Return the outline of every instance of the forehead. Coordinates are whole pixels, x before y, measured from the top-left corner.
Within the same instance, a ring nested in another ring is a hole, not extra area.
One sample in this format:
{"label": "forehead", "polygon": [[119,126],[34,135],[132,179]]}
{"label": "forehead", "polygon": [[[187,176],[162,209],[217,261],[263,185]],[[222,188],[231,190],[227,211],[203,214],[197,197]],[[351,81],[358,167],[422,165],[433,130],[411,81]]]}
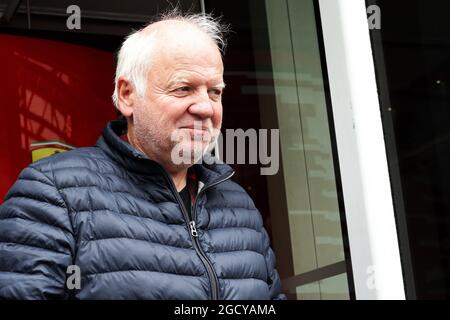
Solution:
{"label": "forehead", "polygon": [[186,27],[182,28],[178,25],[174,28],[168,28],[158,33],[157,42],[152,59],[150,76],[158,79],[178,77],[187,77],[196,78],[200,77],[215,78],[221,78],[223,74],[223,64],[221,54],[214,41],[202,31],[192,27]]}
{"label": "forehead", "polygon": [[220,85],[223,83],[223,67],[222,63],[206,63],[203,61],[200,63],[194,59],[167,59],[164,63],[157,65],[159,66],[150,72],[150,79],[162,86],[169,87],[177,84],[184,83],[195,84]]}
{"label": "forehead", "polygon": [[223,81],[223,69],[215,67],[208,67],[200,66],[196,64],[178,64],[168,68],[165,72],[165,76],[161,77],[163,78],[168,86],[179,83],[188,83],[192,84],[201,83],[206,83],[210,85],[220,85]]}

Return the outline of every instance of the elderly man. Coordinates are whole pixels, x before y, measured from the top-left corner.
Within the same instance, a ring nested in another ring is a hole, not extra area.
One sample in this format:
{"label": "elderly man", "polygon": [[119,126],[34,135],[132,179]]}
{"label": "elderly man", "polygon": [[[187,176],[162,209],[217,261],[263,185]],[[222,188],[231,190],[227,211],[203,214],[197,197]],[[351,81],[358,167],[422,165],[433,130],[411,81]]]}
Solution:
{"label": "elderly man", "polygon": [[[129,36],[123,44],[119,53],[113,100],[126,121],[113,121],[108,124],[95,147],[78,149],[53,156],[34,163],[22,171],[17,181],[8,193],[0,210],[0,297],[10,299],[74,298],[79,299],[275,299],[286,298],[280,291],[280,280],[275,267],[275,258],[259,212],[245,191],[230,179],[234,172],[227,164],[200,162],[217,136],[222,120],[223,63],[220,50],[223,46],[221,25],[211,17],[203,15],[183,15],[172,13]],[[181,145],[180,152],[173,152],[174,148]],[[174,161],[180,154],[183,161]]]}

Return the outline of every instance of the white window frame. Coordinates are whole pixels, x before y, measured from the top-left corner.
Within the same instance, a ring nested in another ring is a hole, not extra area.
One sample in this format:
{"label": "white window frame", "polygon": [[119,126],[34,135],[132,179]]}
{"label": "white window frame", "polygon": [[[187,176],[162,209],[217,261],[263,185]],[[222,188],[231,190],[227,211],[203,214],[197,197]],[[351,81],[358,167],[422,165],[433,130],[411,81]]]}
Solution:
{"label": "white window frame", "polygon": [[375,74],[366,9],[365,0],[319,0],[319,4],[333,115],[347,225],[356,299],[405,299],[405,292],[391,188]]}

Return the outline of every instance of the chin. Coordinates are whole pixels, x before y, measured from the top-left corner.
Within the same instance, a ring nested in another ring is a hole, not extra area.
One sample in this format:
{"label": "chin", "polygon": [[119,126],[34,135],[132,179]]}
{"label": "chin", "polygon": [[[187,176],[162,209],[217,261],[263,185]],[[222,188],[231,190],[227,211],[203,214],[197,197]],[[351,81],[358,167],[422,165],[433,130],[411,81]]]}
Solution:
{"label": "chin", "polygon": [[196,163],[201,160],[204,154],[207,150],[208,144],[206,143],[198,143],[194,147],[193,142],[189,141],[190,142],[185,142],[175,145],[171,153],[171,159],[175,166],[190,166]]}

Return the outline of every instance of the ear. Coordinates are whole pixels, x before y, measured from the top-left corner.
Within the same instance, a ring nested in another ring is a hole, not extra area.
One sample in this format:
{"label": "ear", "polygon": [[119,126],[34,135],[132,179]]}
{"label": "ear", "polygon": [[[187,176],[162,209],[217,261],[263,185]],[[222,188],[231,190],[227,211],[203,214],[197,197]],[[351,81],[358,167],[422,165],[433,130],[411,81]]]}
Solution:
{"label": "ear", "polygon": [[137,102],[137,94],[135,88],[130,81],[124,78],[120,77],[117,82],[118,104],[118,108],[121,113],[127,118],[132,116],[134,107]]}

